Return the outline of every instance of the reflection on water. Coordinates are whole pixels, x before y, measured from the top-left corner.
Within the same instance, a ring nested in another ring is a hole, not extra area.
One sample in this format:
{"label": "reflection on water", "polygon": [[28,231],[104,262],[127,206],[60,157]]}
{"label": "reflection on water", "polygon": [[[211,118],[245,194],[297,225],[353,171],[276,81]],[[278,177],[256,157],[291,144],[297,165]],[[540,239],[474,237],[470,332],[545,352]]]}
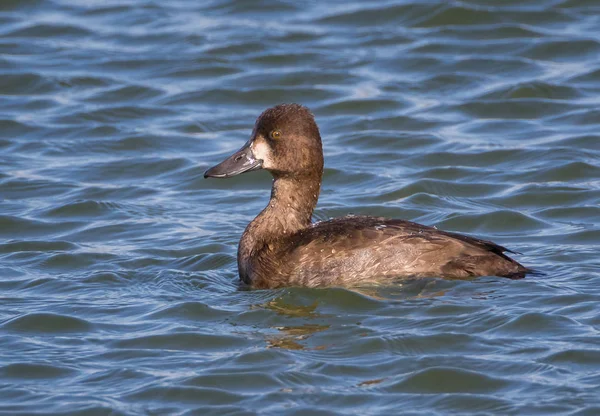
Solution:
{"label": "reflection on water", "polygon": [[[330,325],[305,324],[301,326],[275,327],[273,328],[283,333],[276,335],[267,338],[268,349],[274,347],[292,350],[302,350],[306,348],[300,342],[307,340],[312,335],[318,332],[324,331],[328,329]],[[318,350],[326,349],[327,345],[322,345],[311,348]]]}
{"label": "reflection on water", "polygon": [[385,378],[380,378],[382,379],[376,379],[368,380],[361,382],[356,386],[360,387],[366,387],[379,384],[384,381],[385,381]]}
{"label": "reflection on water", "polygon": [[[266,335],[267,344],[270,349],[274,347],[293,350],[300,350],[306,347],[300,342],[306,340],[312,335],[318,332],[324,331],[329,328],[329,325],[316,324],[312,323],[305,323],[305,324],[294,326],[274,326],[273,329],[280,332],[274,335],[270,334]],[[292,303],[287,300],[284,295],[273,299],[260,306],[283,317],[311,319],[318,318],[327,318],[327,316],[316,312],[318,305],[317,301],[305,306]],[[326,348],[323,346],[319,346],[314,349],[321,349]]]}
{"label": "reflection on water", "polygon": [[316,301],[309,305],[299,305],[290,303],[283,297],[278,297],[262,305],[262,306],[281,315],[290,317],[313,318],[322,316],[316,312],[319,303]]}

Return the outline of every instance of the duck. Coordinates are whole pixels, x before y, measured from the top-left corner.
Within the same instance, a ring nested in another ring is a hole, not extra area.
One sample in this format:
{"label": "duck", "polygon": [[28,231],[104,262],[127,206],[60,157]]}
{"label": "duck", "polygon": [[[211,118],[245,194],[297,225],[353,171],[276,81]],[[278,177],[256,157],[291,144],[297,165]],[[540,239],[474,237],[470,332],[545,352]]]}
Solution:
{"label": "duck", "polygon": [[506,253],[519,254],[493,242],[400,219],[351,215],[313,223],[312,218],[320,194],[324,165],[322,140],[314,115],[307,107],[299,104],[280,104],[264,111],[257,119],[249,140],[237,151],[220,163],[205,171],[204,178],[227,178],[261,169],[267,170],[273,177],[270,202],[248,225],[240,238],[237,255],[239,277],[243,284],[258,289],[271,289],[292,286],[310,287],[355,286],[386,283],[400,279],[435,278],[462,279],[483,276],[494,276],[521,279],[531,270],[509,257]]}

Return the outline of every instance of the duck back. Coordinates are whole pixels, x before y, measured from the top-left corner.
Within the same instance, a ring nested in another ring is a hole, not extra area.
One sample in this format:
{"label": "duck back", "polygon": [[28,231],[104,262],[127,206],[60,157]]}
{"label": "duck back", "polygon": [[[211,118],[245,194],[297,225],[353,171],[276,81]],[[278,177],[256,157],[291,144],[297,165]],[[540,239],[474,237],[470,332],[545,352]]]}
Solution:
{"label": "duck back", "polygon": [[396,278],[420,277],[466,278],[474,276],[492,275],[513,278],[522,278],[529,270],[503,253],[512,251],[492,242],[460,234],[442,231],[435,228],[403,220],[361,216],[350,216],[317,223],[290,236],[268,244],[266,250],[255,257],[253,269],[258,277],[251,285],[258,287],[274,287],[294,285],[311,287],[341,285],[345,286],[368,282],[374,282]]}

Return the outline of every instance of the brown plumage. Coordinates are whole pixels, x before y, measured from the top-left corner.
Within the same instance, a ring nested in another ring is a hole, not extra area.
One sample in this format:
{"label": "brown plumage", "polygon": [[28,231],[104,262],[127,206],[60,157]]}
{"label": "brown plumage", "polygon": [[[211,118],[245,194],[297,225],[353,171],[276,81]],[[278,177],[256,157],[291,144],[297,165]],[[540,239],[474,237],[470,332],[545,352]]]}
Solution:
{"label": "brown plumage", "polygon": [[264,210],[249,224],[241,238],[238,250],[238,267],[241,280],[256,288],[272,288],[286,286],[343,286],[408,277],[434,277],[457,278],[490,275],[521,279],[529,270],[503,253],[511,251],[492,242],[445,231],[403,220],[361,216],[349,216],[311,224],[311,217],[317,202],[323,170],[323,156],[320,134],[313,116],[307,108],[296,104],[282,104],[267,110],[258,118],[250,140],[237,152],[220,164],[206,171],[205,177],[227,177],[262,168],[270,171],[274,178],[270,202]]}

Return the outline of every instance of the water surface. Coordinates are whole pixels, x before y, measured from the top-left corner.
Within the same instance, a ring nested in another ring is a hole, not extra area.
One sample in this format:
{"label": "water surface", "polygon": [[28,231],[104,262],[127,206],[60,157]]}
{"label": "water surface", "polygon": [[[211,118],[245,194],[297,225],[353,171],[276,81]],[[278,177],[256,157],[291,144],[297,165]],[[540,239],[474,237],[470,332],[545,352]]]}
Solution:
{"label": "water surface", "polygon": [[[328,2],[327,7],[314,2],[213,0],[208,2],[169,1],[5,0],[0,6],[0,411],[7,415],[39,413],[62,415],[209,414],[347,415],[430,414],[556,414],[591,415],[600,413],[600,258],[600,6],[596,0],[514,0]],[[490,239],[522,253],[516,259],[545,273],[518,281],[487,277],[467,281],[413,280],[378,288],[256,291],[239,290],[235,260],[237,242],[246,224],[267,204],[271,177],[263,171],[226,180],[203,180],[203,172],[245,142],[260,111],[279,102],[299,102],[311,107],[321,128],[327,161],[322,194],[315,216],[319,220],[350,213],[398,217]]]}

